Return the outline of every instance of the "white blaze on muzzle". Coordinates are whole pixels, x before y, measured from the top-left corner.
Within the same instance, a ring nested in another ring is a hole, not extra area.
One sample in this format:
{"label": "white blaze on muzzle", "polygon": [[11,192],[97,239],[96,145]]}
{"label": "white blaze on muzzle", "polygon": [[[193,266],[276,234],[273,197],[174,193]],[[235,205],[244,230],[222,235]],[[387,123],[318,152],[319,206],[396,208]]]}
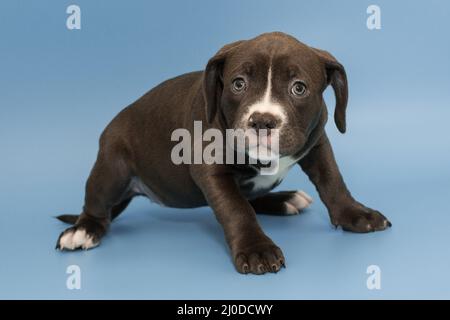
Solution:
{"label": "white blaze on muzzle", "polygon": [[263,97],[253,104],[249,106],[247,111],[242,118],[241,123],[245,128],[248,123],[251,116],[256,113],[263,114],[270,114],[276,118],[281,120],[279,128],[286,122],[287,117],[283,107],[272,99],[272,70],[270,65],[268,72],[267,79],[267,86],[265,91]]}

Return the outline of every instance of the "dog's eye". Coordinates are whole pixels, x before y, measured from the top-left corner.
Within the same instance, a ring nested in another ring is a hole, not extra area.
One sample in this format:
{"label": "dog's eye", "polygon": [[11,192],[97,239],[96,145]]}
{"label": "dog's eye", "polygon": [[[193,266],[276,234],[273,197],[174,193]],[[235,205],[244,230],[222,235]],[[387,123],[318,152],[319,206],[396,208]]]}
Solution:
{"label": "dog's eye", "polygon": [[304,95],[306,91],[306,87],[304,83],[300,81],[298,81],[294,83],[291,89],[291,93],[296,96],[300,96]]}
{"label": "dog's eye", "polygon": [[237,78],[233,80],[232,87],[234,92],[239,93],[243,92],[246,88],[246,83],[244,79],[242,78]]}

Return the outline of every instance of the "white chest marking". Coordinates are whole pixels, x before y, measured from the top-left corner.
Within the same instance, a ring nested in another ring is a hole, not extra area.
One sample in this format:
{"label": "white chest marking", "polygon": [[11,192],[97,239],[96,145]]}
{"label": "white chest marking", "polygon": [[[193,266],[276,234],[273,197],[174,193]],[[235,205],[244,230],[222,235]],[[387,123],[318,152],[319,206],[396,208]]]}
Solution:
{"label": "white chest marking", "polygon": [[253,187],[252,192],[258,193],[258,192],[272,189],[272,188],[277,182],[281,182],[285,177],[290,169],[298,160],[291,157],[284,157],[279,160],[279,165],[278,169],[275,174],[269,175],[258,175],[250,179],[245,181],[245,183],[253,183]]}

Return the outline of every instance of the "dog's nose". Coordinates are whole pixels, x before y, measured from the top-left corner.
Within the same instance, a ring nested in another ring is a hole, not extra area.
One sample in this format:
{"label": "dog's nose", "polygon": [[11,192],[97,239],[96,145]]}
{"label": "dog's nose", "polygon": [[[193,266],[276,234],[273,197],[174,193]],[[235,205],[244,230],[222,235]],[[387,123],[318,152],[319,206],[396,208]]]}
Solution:
{"label": "dog's nose", "polygon": [[249,128],[257,130],[264,129],[270,130],[271,129],[277,129],[281,123],[281,119],[270,113],[266,113],[254,112],[250,117],[247,124]]}

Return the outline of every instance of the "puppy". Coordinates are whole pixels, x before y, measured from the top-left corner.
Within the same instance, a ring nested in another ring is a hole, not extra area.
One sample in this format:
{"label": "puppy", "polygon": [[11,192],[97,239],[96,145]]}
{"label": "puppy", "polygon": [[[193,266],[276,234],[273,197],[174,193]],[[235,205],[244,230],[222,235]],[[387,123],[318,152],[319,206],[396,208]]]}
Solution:
{"label": "puppy", "polygon": [[[98,157],[87,181],[84,207],[80,215],[62,215],[58,219],[74,225],[63,232],[57,242],[57,248],[64,250],[87,249],[97,246],[107,231],[111,221],[121,213],[135,196],[143,195],[167,207],[188,208],[210,205],[223,229],[237,272],[260,274],[277,271],[284,266],[285,259],[281,250],[263,231],[257,222],[256,213],[287,215],[295,214],[310,204],[311,198],[302,191],[271,192],[282,180],[291,167],[299,165],[315,186],[329,213],[331,223],[348,231],[363,233],[387,229],[392,224],[379,212],[362,205],[351,196],[338,169],[331,146],[324,129],[327,118],[327,110],[322,94],[329,84],[333,87],[336,99],[334,121],[341,134],[346,131],[346,111],[348,92],[346,73],[343,66],[328,52],[310,47],[283,33],[276,32],[263,34],[253,39],[235,42],[224,46],[209,61],[204,71],[188,73],[161,83],[118,114],[101,134]],[[213,128],[220,130],[249,128],[279,130],[279,167],[276,174],[262,176],[261,171],[264,166],[259,162],[255,164],[189,163],[175,164],[170,156],[176,143],[172,138],[172,132],[181,128],[193,134],[195,121],[200,121],[204,129]]]}

